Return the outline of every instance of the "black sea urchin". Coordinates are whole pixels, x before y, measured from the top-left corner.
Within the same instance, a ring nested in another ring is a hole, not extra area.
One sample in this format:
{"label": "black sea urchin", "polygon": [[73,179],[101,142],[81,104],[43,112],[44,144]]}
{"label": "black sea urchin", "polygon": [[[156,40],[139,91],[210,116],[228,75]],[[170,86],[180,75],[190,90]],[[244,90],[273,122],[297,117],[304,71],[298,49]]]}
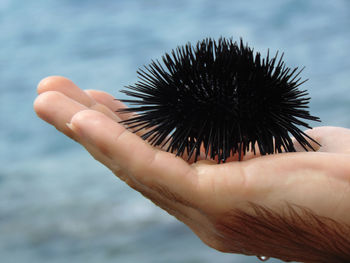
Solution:
{"label": "black sea urchin", "polygon": [[295,151],[290,135],[294,136],[304,149],[313,149],[307,138],[316,142],[295,125],[299,125],[311,128],[308,124],[299,119],[319,121],[317,117],[311,116],[307,110],[309,100],[307,92],[298,90],[298,86],[304,83],[298,76],[302,70],[288,68],[282,60],[283,54],[278,60],[278,53],[271,59],[268,53],[266,58],[261,58],[260,53],[254,54],[253,50],[243,43],[242,38],[239,44],[221,37],[217,42],[209,38],[197,43],[194,48],[190,43],[162,56],[163,66],[157,59],[144,69],[137,72],[140,80],[133,86],[128,86],[122,92],[136,99],[121,100],[138,106],[120,110],[123,112],[135,112],[139,114],[122,122],[137,131],[147,129],[142,137],[153,145],[162,147],[181,156],[186,152],[189,158],[194,155],[196,161],[202,148],[206,155],[213,159],[218,158],[218,162],[223,162],[232,155],[238,153],[240,159],[248,151],[255,151],[256,144],[262,155],[275,153]]}

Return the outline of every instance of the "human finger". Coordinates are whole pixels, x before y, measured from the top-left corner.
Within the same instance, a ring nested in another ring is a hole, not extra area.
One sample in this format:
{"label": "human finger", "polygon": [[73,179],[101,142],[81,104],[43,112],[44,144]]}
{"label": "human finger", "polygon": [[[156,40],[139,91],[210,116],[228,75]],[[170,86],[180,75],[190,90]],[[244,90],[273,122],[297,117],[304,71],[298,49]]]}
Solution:
{"label": "human finger", "polygon": [[49,91],[55,91],[59,92],[85,106],[89,108],[103,113],[117,122],[122,120],[112,111],[105,105],[97,102],[90,96],[76,85],[70,80],[64,77],[58,76],[51,76],[43,79],[38,85],[37,90],[38,94],[42,94]]}
{"label": "human finger", "polygon": [[[106,106],[111,110],[123,121],[136,116],[136,114],[127,112],[123,113],[118,113],[119,110],[127,108],[127,106],[122,102],[116,99],[110,94],[106,92],[97,90],[85,90],[89,96],[95,100],[97,102]],[[137,128],[129,129],[131,131],[132,131],[139,136],[142,137],[142,135],[146,133],[152,129],[153,128],[146,128],[139,130]],[[185,153],[180,157],[182,158],[190,163],[194,163],[194,155],[192,158],[188,159],[188,154],[186,150]],[[166,149],[169,144],[169,142],[164,145],[161,146],[163,147],[157,147],[160,149]],[[201,154],[199,158],[199,159],[203,159],[203,154]]]}
{"label": "human finger", "polygon": [[[37,114],[40,118],[54,126],[58,130],[73,139],[82,144],[81,138],[78,137],[66,124],[70,122],[72,117],[79,111],[90,109],[84,105],[57,91],[45,91],[39,95],[36,99],[34,103],[34,108]],[[97,148],[93,146],[88,144],[88,142],[84,142],[85,148],[97,159],[102,163],[111,169],[113,172],[118,173],[122,180],[126,180],[126,177],[120,172],[120,168],[114,165],[112,160],[108,159],[106,156],[99,152]],[[132,181],[128,183],[131,185]]]}
{"label": "human finger", "polygon": [[119,100],[118,100],[110,94],[106,92],[98,90],[85,90],[86,93],[97,102],[106,106],[107,107],[118,116],[121,120],[125,120],[130,118],[134,116],[134,113],[132,113],[118,114],[117,111],[124,108],[128,108],[127,107],[124,103]]}
{"label": "human finger", "polygon": [[64,77],[60,76],[49,76],[40,81],[38,85],[37,90],[38,94],[41,94],[48,91],[57,91],[78,102],[83,105],[89,107],[97,103],[82,90],[70,80]]}
{"label": "human finger", "polygon": [[66,125],[71,119],[73,115],[82,110],[86,110],[87,108],[86,106],[74,100],[59,92],[55,91],[46,91],[38,96],[34,102],[34,109],[38,116],[45,121],[56,127],[60,131],[73,139],[73,133]]}
{"label": "human finger", "polygon": [[[120,117],[120,121],[124,121],[134,117],[138,115],[136,113],[128,112],[119,112],[119,110],[124,109],[128,108],[127,107],[124,103],[116,99],[110,94],[106,92],[102,91],[94,90],[86,90],[85,92],[92,98],[97,102],[108,107],[119,119]],[[137,127],[133,128],[129,126],[129,130],[141,137],[152,129],[152,127],[150,128],[144,128],[140,129]]]}
{"label": "human finger", "polygon": [[169,153],[161,151],[152,147],[146,142],[136,135],[127,130],[121,125],[115,122],[98,112],[89,110],[85,110],[74,115],[71,121],[71,126],[75,133],[86,141],[95,146],[102,152],[111,159],[127,173],[134,177],[137,181],[151,188],[161,187],[165,187],[179,193],[188,194],[193,193],[196,188],[196,178],[195,171],[183,160]]}

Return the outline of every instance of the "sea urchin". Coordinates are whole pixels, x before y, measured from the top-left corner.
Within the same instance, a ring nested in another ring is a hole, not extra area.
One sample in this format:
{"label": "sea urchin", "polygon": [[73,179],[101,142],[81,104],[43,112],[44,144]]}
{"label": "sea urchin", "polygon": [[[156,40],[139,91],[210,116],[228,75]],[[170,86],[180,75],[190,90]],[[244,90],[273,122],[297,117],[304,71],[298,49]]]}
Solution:
{"label": "sea urchin", "polygon": [[167,151],[173,152],[180,156],[187,154],[188,158],[194,155],[196,162],[201,150],[208,156],[213,159],[217,158],[218,162],[225,162],[228,157],[238,153],[240,160],[247,151],[255,151],[257,146],[261,155],[276,153],[296,151],[290,135],[294,136],[304,149],[313,148],[307,139],[316,142],[295,125],[311,128],[308,124],[300,119],[319,121],[319,117],[311,116],[307,110],[309,99],[307,91],[297,89],[304,82],[298,76],[302,70],[288,68],[282,60],[283,54],[278,58],[278,53],[270,59],[268,51],[266,58],[261,58],[260,52],[255,54],[251,48],[244,44],[242,38],[239,45],[230,39],[221,38],[217,41],[207,38],[193,46],[189,43],[172,51],[171,55],[166,53],[162,58],[163,64],[156,60],[147,67],[138,70],[139,80],[134,86],[128,86],[122,92],[135,98],[121,101],[137,106],[120,110],[120,112],[138,112],[134,116],[122,122],[135,131],[146,130],[141,137],[153,145],[162,147]]}

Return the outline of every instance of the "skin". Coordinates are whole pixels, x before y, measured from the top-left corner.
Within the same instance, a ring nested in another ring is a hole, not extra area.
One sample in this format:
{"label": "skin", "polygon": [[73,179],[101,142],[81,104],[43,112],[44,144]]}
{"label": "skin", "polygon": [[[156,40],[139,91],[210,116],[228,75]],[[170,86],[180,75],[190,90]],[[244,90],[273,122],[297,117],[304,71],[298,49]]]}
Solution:
{"label": "skin", "polygon": [[81,90],[71,81],[63,77],[54,76],[43,79],[39,84],[37,90],[39,94],[34,103],[34,108],[38,116],[69,137],[81,144],[97,160],[109,168],[115,175],[163,209],[187,225],[203,242],[219,251],[252,254],[244,250],[241,245],[227,241],[218,226],[223,217],[232,211],[239,210],[253,215],[254,211],[249,203],[260,205],[281,214],[286,208],[286,204],[291,204],[309,209],[319,216],[329,218],[343,224],[350,225],[350,130],[338,127],[319,127],[305,132],[319,142],[322,146],[313,145],[316,151],[306,152],[295,142],[297,152],[263,156],[248,154],[240,163],[233,158],[224,164],[219,164],[214,160],[201,160],[195,163],[185,161],[186,157],[182,158],[153,147],[139,137],[145,130],[134,134],[118,122],[131,116],[124,114],[117,114],[115,111],[126,106],[104,91],[90,90]]}

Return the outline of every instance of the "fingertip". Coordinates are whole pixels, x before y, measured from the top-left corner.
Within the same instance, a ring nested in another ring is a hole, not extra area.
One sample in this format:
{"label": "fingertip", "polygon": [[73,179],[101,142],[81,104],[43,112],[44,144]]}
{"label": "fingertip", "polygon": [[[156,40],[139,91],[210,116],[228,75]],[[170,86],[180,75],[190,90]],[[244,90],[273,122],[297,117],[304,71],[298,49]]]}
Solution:
{"label": "fingertip", "polygon": [[71,120],[70,123],[75,126],[79,126],[81,124],[86,123],[92,121],[96,122],[99,118],[104,117],[104,114],[101,113],[94,110],[88,109],[80,111],[73,115]]}
{"label": "fingertip", "polygon": [[70,127],[77,136],[90,145],[93,145],[97,149],[104,155],[113,160],[111,152],[115,146],[116,138],[125,131],[126,131],[124,127],[111,119],[104,114],[103,113],[88,109],[89,110],[84,110],[77,113],[72,117],[70,123]]}
{"label": "fingertip", "polygon": [[[95,135],[96,131],[103,131],[109,128],[110,125],[117,124],[104,114],[95,110],[87,109],[85,110],[80,111],[73,115],[70,121],[71,126],[75,132],[81,136],[92,139]],[[102,130],[101,127],[105,127]]]}
{"label": "fingertip", "polygon": [[62,76],[50,76],[46,77],[39,82],[37,88],[37,93],[40,94],[45,92],[51,90],[54,85],[55,87],[58,82],[60,85],[65,84],[74,85],[74,83],[70,80]]}
{"label": "fingertip", "polygon": [[39,82],[37,89],[38,94],[41,94],[45,92],[52,91],[57,91],[78,102],[86,106],[86,107],[90,107],[96,103],[91,97],[77,86],[74,82],[67,78],[60,76],[51,76],[46,78],[45,78]]}
{"label": "fingertip", "polygon": [[49,91],[41,94],[34,100],[33,107],[37,115],[42,119],[48,122],[46,114],[44,113],[47,113],[50,105],[50,100],[51,102],[53,98],[57,98],[62,96],[62,94],[56,91]]}

